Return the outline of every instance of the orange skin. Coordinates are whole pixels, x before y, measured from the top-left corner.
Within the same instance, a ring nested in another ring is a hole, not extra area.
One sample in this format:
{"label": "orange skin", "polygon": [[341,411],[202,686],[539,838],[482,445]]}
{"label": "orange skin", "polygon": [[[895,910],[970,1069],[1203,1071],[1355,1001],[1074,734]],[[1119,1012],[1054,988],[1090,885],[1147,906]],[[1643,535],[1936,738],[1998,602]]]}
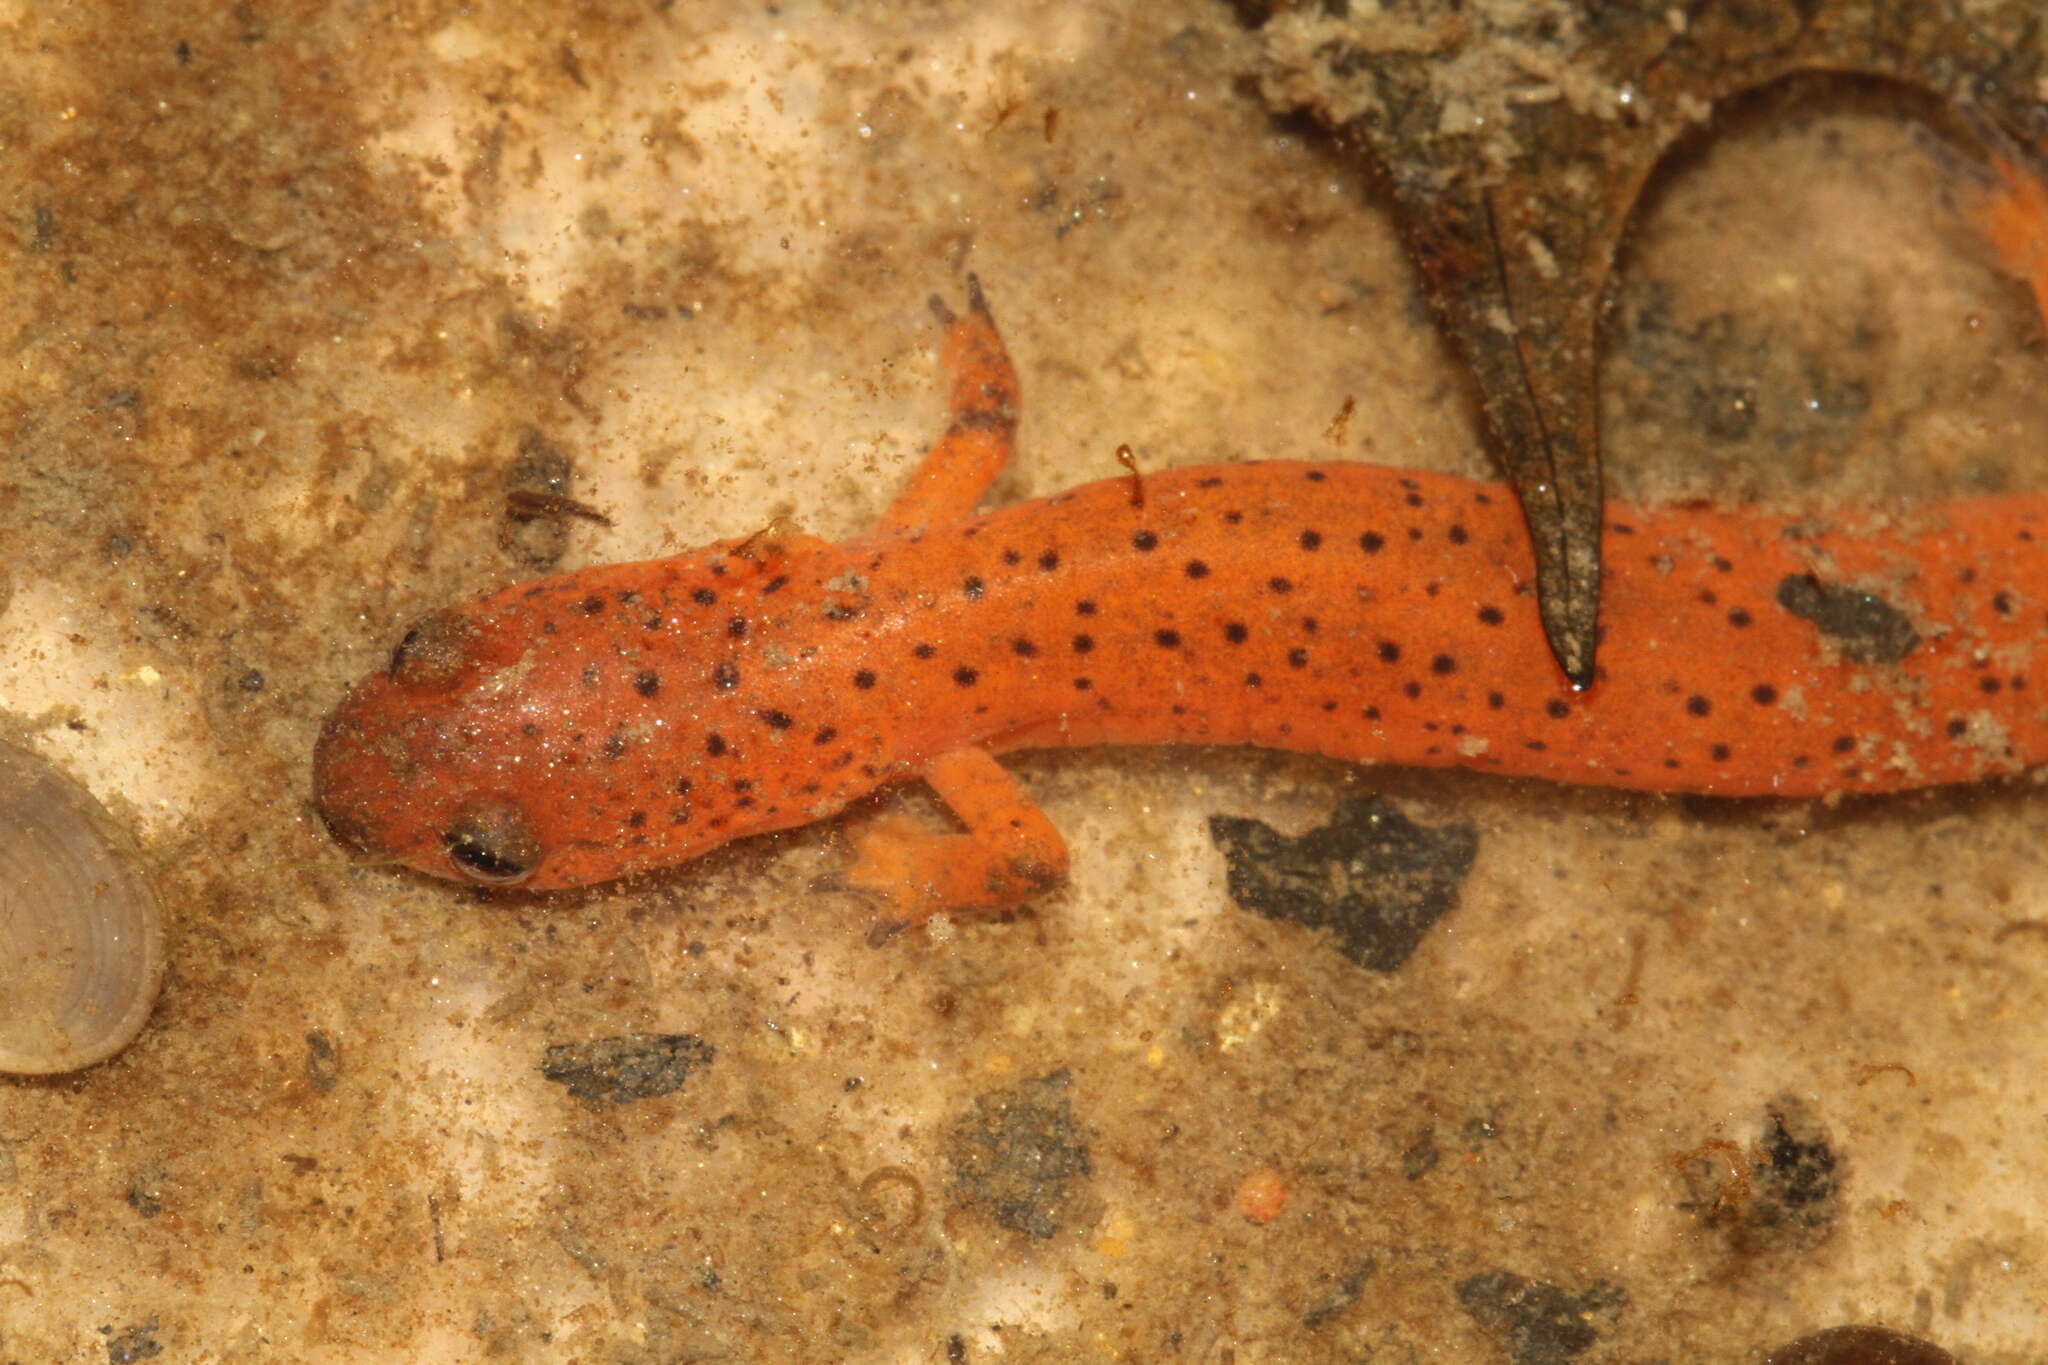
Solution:
{"label": "orange skin", "polygon": [[1798,522],[1743,510],[1612,507],[1606,535],[1603,663],[1593,690],[1575,694],[1552,662],[1538,622],[1526,530],[1504,485],[1356,464],[1261,463],[1173,470],[1108,480],[974,518],[973,507],[1010,454],[1016,381],[978,289],[965,318],[946,314],[954,421],[876,533],[839,545],[776,530],[661,561],[593,568],[499,591],[428,618],[329,718],[315,755],[315,793],[331,830],[360,851],[444,877],[545,889],[590,884],[680,863],[740,837],[822,820],[883,785],[924,778],[967,831],[939,835],[898,816],[869,824],[846,882],[890,900],[903,917],[1016,905],[1064,880],[1067,856],[1056,829],[991,755],[1017,749],[1113,743],[1255,744],[1367,763],[1462,767],[1563,782],[1720,795],[1809,797],[1970,781],[2048,761],[2048,496],[2006,496]]}

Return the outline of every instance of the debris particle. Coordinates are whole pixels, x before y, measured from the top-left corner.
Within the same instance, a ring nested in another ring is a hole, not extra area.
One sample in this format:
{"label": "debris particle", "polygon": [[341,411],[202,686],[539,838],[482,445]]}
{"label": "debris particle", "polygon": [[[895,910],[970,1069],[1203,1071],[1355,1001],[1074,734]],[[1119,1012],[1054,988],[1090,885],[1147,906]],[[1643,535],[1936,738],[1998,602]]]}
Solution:
{"label": "debris particle", "polygon": [[716,1051],[697,1036],[685,1034],[633,1034],[573,1044],[555,1044],[548,1046],[540,1069],[544,1079],[565,1085],[571,1095],[595,1110],[607,1103],[618,1105],[674,1092],[683,1086],[691,1073],[712,1063]]}
{"label": "debris particle", "polygon": [[978,1097],[953,1126],[949,1144],[955,1196],[982,1209],[1000,1226],[1041,1238],[1052,1238],[1072,1216],[1083,1178],[1092,1174],[1092,1164],[1084,1133],[1074,1119],[1069,1098],[1070,1074],[1065,1069]]}
{"label": "debris particle", "polygon": [[1457,1286],[1459,1300],[1474,1319],[1499,1337],[1515,1365],[1562,1365],[1586,1351],[1599,1339],[1594,1319],[1614,1320],[1629,1301],[1625,1290],[1598,1280],[1585,1293],[1574,1295],[1554,1285],[1537,1282],[1506,1271],[1493,1271],[1467,1278]]}
{"label": "debris particle", "polygon": [[1373,797],[1339,804],[1328,825],[1291,839],[1257,820],[1218,815],[1210,818],[1211,837],[1227,858],[1229,894],[1240,906],[1267,917],[1332,931],[1339,951],[1361,967],[1384,972],[1396,971],[1408,960],[1430,928],[1451,908],[1476,856],[1477,834],[1470,824],[1424,827],[1413,824],[1390,801]]}

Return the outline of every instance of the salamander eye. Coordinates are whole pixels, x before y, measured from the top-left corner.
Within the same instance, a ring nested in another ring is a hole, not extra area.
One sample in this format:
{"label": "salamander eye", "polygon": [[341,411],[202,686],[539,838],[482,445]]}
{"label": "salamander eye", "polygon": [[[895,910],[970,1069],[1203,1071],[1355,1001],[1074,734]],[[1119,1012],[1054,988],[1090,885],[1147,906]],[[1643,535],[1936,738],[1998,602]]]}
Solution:
{"label": "salamander eye", "polygon": [[543,859],[543,850],[523,811],[514,803],[501,797],[475,801],[464,807],[442,838],[451,863],[465,879],[485,885],[514,886],[530,877]]}
{"label": "salamander eye", "polygon": [[476,665],[473,649],[477,628],[467,616],[446,609],[424,618],[413,625],[392,653],[387,675],[397,684],[408,689],[442,689],[454,686]]}

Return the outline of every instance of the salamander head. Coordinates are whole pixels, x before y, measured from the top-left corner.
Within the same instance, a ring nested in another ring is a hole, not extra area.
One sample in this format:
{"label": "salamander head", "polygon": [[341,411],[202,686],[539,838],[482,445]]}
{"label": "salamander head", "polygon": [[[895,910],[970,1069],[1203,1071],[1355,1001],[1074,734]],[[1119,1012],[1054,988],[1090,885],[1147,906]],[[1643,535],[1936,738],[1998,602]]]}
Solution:
{"label": "salamander head", "polygon": [[385,668],[361,680],[325,724],[314,755],[314,791],[320,814],[337,840],[366,856],[472,884],[548,889],[589,884],[686,860],[731,840],[819,819],[880,782],[879,741],[799,718],[817,710],[816,678],[789,640],[819,608],[788,581],[789,590],[765,600],[732,573],[708,577],[709,558],[624,570],[599,570],[520,587],[426,617],[405,634]]}

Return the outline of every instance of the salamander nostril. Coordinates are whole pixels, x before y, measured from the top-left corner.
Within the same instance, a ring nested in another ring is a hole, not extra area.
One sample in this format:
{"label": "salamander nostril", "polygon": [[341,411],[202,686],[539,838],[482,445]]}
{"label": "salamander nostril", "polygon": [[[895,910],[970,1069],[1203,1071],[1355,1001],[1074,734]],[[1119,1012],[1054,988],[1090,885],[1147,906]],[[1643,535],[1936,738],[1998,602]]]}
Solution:
{"label": "salamander nostril", "polygon": [[422,619],[410,628],[393,652],[387,674],[396,685],[415,690],[453,688],[476,663],[474,648],[477,627],[466,615],[445,609]]}
{"label": "salamander nostril", "polygon": [[537,868],[545,855],[521,807],[505,798],[485,798],[468,803],[442,837],[450,861],[466,879],[486,885],[509,886],[526,880]]}

